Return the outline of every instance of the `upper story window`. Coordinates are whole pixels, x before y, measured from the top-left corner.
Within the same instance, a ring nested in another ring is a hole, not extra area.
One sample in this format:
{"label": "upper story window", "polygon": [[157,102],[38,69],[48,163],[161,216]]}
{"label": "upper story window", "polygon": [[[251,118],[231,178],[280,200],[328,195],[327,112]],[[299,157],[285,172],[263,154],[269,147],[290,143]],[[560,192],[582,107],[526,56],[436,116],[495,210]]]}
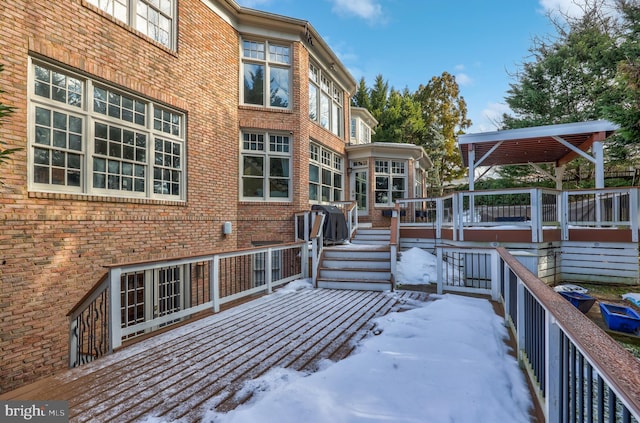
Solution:
{"label": "upper story window", "polygon": [[375,204],[381,206],[390,206],[394,203],[396,199],[406,198],[407,184],[406,162],[402,161],[384,160],[375,160]]}
{"label": "upper story window", "polygon": [[175,48],[176,30],[176,0],[89,0],[87,1],[119,20],[141,32],[156,41],[169,48]]}
{"label": "upper story window", "polygon": [[371,142],[371,129],[362,119],[358,118],[351,118],[351,142],[354,144],[367,144]]}
{"label": "upper story window", "polygon": [[309,115],[310,119],[317,122],[323,127],[329,130],[339,137],[343,137],[343,103],[344,93],[342,89],[316,66],[311,63],[309,69]]}
{"label": "upper story window", "polygon": [[242,136],[241,155],[241,200],[286,201],[291,200],[291,153],[292,141],[288,135],[260,132],[244,132]]}
{"label": "upper story window", "polygon": [[310,202],[322,202],[341,201],[343,198],[343,188],[344,160],[342,156],[336,153],[311,142],[310,147],[309,180],[309,198]]}
{"label": "upper story window", "polygon": [[29,128],[29,189],[44,191],[116,196],[184,200],[185,163],[184,115],[136,96],[42,63],[32,63],[29,96],[30,123]]}
{"label": "upper story window", "polygon": [[291,65],[290,46],[267,41],[243,40],[242,47],[243,104],[282,108],[290,108]]}

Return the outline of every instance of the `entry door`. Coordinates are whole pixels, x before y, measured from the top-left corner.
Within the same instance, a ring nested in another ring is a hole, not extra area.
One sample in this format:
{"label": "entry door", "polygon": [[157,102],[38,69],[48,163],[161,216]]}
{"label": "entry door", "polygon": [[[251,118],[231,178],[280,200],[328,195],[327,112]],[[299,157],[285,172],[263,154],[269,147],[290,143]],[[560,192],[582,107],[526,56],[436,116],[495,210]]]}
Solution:
{"label": "entry door", "polygon": [[368,215],[368,172],[365,168],[365,170],[354,170],[353,174],[353,178],[351,180],[351,200],[356,200],[359,215],[365,216]]}

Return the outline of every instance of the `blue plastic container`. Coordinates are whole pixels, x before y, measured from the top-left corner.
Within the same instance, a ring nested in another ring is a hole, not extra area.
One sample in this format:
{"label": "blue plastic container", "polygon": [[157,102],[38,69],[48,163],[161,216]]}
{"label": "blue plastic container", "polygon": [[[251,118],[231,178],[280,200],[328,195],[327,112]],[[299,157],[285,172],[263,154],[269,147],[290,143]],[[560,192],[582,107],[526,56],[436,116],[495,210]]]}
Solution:
{"label": "blue plastic container", "polygon": [[609,329],[627,333],[635,333],[640,327],[640,315],[633,309],[628,307],[604,303],[599,303],[602,316]]}
{"label": "blue plastic container", "polygon": [[577,292],[567,292],[561,291],[560,294],[582,312],[586,314],[588,312],[595,302],[595,298],[586,294],[581,293]]}

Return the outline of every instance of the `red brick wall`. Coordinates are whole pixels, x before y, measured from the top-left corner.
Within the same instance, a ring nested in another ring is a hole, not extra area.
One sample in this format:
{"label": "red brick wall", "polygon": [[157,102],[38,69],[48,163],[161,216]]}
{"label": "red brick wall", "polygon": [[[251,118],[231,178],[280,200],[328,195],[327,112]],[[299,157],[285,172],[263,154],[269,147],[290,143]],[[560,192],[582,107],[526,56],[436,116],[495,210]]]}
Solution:
{"label": "red brick wall", "polygon": [[[239,105],[239,33],[198,0],[179,0],[177,51],[168,50],[81,0],[13,0],[0,7],[0,61],[6,68],[0,75],[2,102],[18,109],[3,125],[0,137],[11,147],[22,148],[0,170],[4,183],[0,189],[0,393],[34,381],[68,366],[69,323],[66,314],[106,272],[104,265],[238,249],[259,241],[293,241],[293,213],[308,208],[308,153],[310,137],[339,152],[344,152],[344,142],[308,119],[308,50],[300,43],[294,43],[292,111],[269,111]],[[174,202],[38,192],[28,192],[27,167],[27,81],[29,56],[65,67],[77,73],[186,112],[187,202]],[[258,128],[293,132],[293,201],[284,203],[239,203],[239,129]],[[233,222],[233,233],[224,237],[221,226],[227,221]],[[345,108],[345,127],[349,122]]]}
{"label": "red brick wall", "polygon": [[[3,124],[1,136],[8,146],[21,148],[9,164],[1,167],[4,184],[0,189],[0,393],[67,367],[68,360],[68,312],[105,272],[104,264],[189,255],[237,248],[236,232],[226,238],[221,234],[222,222],[237,220],[238,177],[228,169],[237,169],[238,61],[238,36],[235,30],[216,16],[200,0],[180,0],[178,52],[169,51],[81,1],[15,0],[2,5],[1,14],[0,60],[6,66],[0,80],[3,89],[2,102],[16,107],[17,111]],[[29,55],[62,65],[76,72],[183,110],[187,117],[187,203],[27,192],[27,76]]]}

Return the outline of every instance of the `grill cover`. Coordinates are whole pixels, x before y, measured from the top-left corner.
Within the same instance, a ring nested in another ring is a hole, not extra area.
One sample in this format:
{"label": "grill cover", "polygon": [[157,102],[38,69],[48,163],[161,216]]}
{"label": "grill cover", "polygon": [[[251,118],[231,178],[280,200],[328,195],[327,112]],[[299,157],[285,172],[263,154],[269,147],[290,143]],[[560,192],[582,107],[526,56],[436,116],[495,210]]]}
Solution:
{"label": "grill cover", "polygon": [[336,206],[326,205],[313,205],[312,210],[322,211],[325,215],[325,219],[323,229],[323,235],[325,242],[341,242],[348,239],[349,235],[345,217],[341,211]]}

